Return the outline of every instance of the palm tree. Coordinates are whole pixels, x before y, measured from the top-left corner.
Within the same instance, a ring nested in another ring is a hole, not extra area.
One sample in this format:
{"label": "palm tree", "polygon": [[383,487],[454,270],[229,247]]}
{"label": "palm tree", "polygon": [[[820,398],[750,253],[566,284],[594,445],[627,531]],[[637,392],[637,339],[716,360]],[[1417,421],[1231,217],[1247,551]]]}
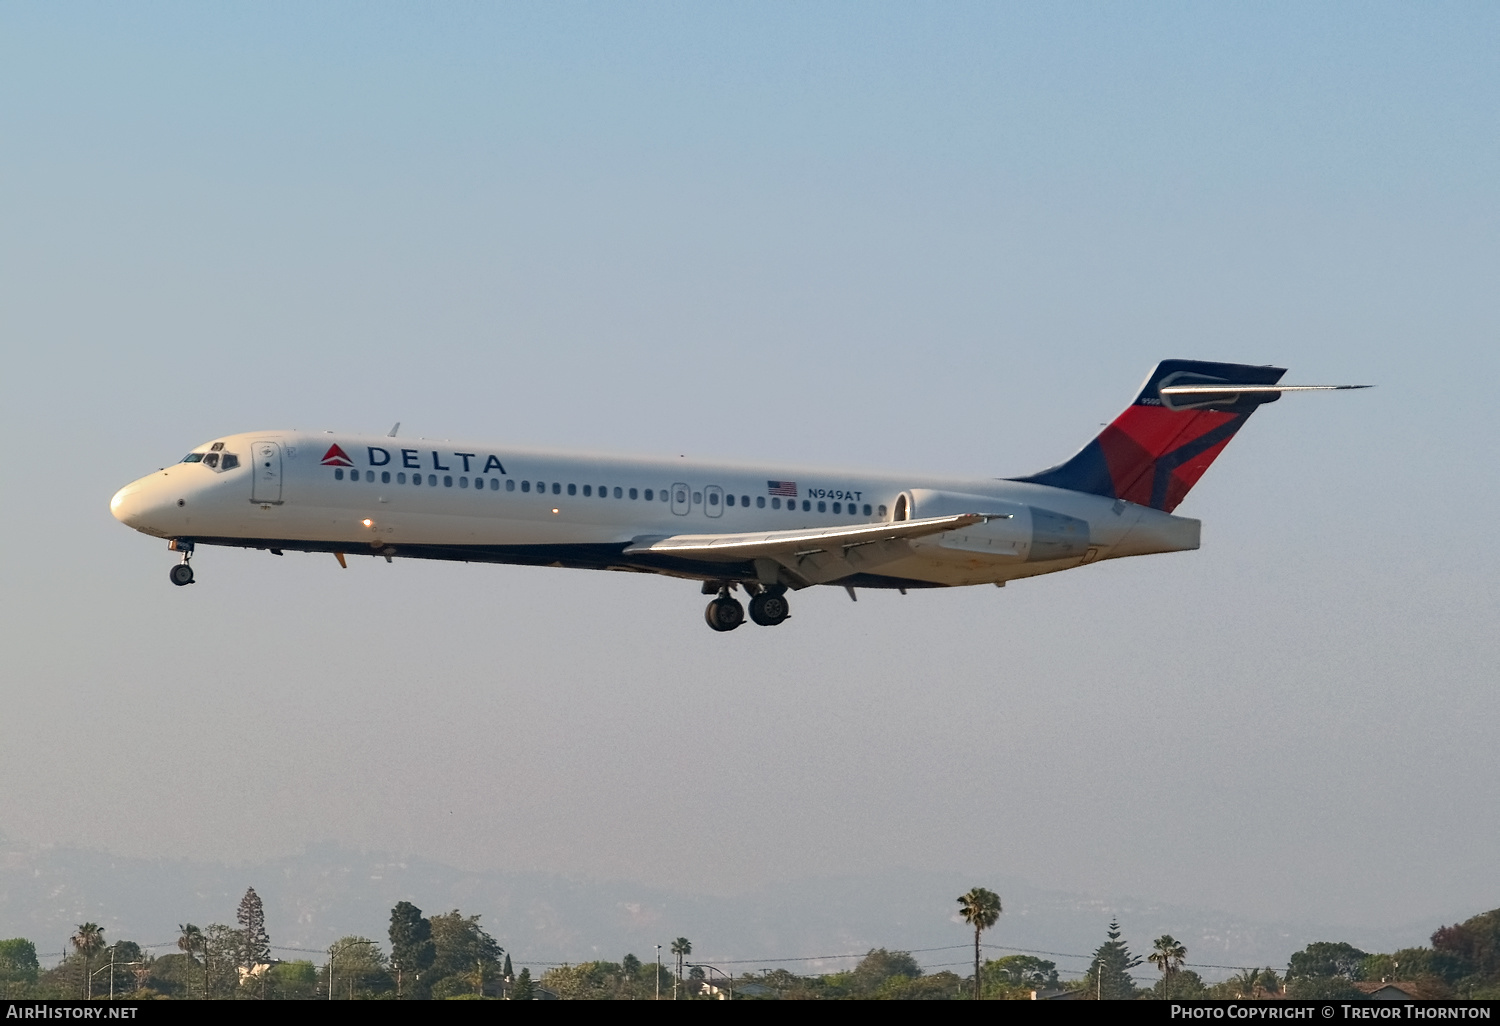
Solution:
{"label": "palm tree", "polygon": [[1185,946],[1167,933],[1154,942],[1153,952],[1148,956],[1148,961],[1157,966],[1163,974],[1163,997],[1170,997],[1171,976],[1184,962],[1187,954]]}
{"label": "palm tree", "polygon": [[103,949],[105,945],[102,928],[93,922],[78,925],[76,934],[71,937],[70,942],[83,959],[85,992],[91,982],[89,963],[92,956]]}
{"label": "palm tree", "polygon": [[1229,981],[1234,987],[1238,998],[1243,999],[1252,998],[1261,979],[1261,970],[1255,969],[1245,969],[1239,974],[1231,977]]}
{"label": "palm tree", "polygon": [[691,952],[692,948],[691,942],[686,937],[680,937],[671,943],[669,951],[677,957],[677,981],[679,985],[682,980],[684,960]]}
{"label": "palm tree", "polygon": [[207,945],[205,935],[196,925],[190,923],[183,925],[179,925],[180,936],[177,942],[178,948],[192,957],[197,951],[202,950],[204,957],[204,999],[208,998],[209,974]]}
{"label": "palm tree", "polygon": [[974,927],[975,933],[975,953],[974,998],[979,1000],[981,992],[980,965],[980,939],[982,931],[994,925],[1002,911],[1001,899],[999,895],[985,888],[976,887],[957,899],[960,906],[960,913],[965,922]]}

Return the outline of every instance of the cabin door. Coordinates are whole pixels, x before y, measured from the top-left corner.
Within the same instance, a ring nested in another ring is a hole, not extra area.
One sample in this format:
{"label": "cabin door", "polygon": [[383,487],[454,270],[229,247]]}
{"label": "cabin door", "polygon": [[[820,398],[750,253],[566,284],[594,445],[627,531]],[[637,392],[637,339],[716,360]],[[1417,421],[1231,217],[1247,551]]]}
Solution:
{"label": "cabin door", "polygon": [[258,441],[252,444],[253,463],[252,492],[251,501],[260,504],[282,504],[282,457],[280,444],[272,441]]}

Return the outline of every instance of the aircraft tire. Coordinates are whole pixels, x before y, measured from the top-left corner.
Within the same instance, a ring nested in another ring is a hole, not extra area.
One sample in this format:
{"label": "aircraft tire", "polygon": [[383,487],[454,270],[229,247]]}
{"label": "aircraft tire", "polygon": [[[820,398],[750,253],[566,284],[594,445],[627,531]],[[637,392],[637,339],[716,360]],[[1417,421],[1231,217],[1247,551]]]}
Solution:
{"label": "aircraft tire", "polygon": [[705,620],[711,628],[719,632],[731,631],[743,624],[745,615],[743,606],[734,598],[720,597],[711,601],[707,606],[705,612]]}
{"label": "aircraft tire", "polygon": [[174,585],[183,586],[194,583],[194,573],[190,565],[182,562],[170,568],[169,575],[170,579]]}
{"label": "aircraft tire", "polygon": [[763,592],[750,599],[749,614],[753,622],[761,626],[777,626],[789,617],[789,604],[783,595]]}

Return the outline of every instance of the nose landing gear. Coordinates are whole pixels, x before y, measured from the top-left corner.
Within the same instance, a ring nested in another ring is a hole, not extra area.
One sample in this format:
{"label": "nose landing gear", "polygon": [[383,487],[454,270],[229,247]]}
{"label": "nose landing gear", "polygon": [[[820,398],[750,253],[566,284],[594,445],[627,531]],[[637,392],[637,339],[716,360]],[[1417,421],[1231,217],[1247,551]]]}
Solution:
{"label": "nose landing gear", "polygon": [[194,583],[194,573],[190,565],[190,561],[195,547],[191,541],[179,539],[173,539],[169,544],[169,550],[182,552],[182,561],[169,570],[169,577],[173,584],[179,586],[185,586]]}

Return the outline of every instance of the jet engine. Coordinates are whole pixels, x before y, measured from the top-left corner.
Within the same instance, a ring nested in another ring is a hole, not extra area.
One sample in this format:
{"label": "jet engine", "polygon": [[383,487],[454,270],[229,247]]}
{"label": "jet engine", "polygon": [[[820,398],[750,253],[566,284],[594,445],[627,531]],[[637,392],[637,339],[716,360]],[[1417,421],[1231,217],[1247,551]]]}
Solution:
{"label": "jet engine", "polygon": [[1090,546],[1089,526],[1086,521],[1050,510],[985,496],[917,488],[902,492],[893,503],[893,520],[899,521],[967,513],[990,514],[993,518],[984,523],[938,535],[930,542],[945,548],[1036,562],[1083,557]]}

